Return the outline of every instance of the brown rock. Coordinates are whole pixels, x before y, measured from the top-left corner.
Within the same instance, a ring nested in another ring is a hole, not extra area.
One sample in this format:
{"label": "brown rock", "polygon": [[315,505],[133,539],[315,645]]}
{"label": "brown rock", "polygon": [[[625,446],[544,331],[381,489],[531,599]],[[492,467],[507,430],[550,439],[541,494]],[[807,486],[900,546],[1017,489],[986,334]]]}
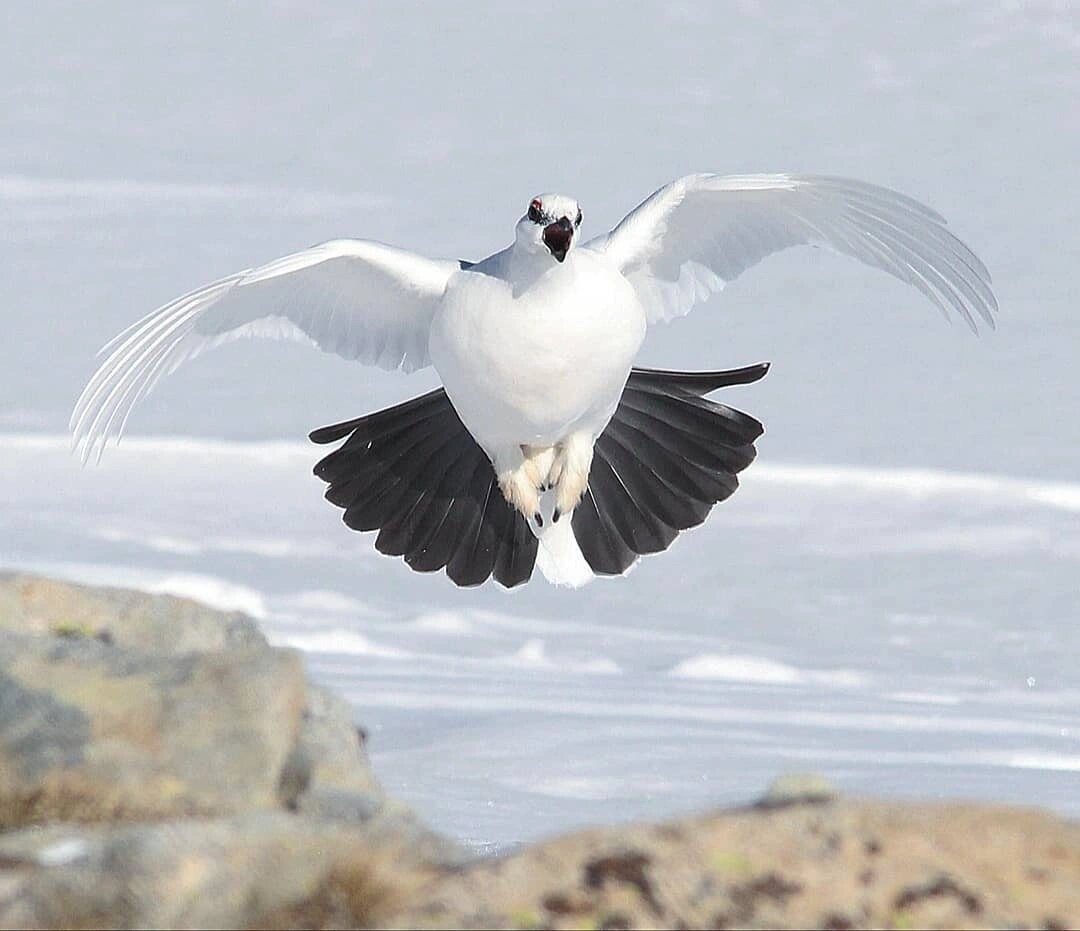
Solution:
{"label": "brown rock", "polygon": [[632,826],[590,831],[558,839],[446,876],[425,890],[415,904],[386,918],[392,927],[709,928],[933,928],[1074,927],[1080,922],[1080,826],[1039,811],[968,805],[926,805],[826,799],[819,794],[813,798],[713,814],[659,826]]}
{"label": "brown rock", "polygon": [[[589,831],[540,844],[507,857],[471,863],[409,817],[383,813],[362,824],[347,824],[280,813],[257,813],[227,819],[124,826],[54,826],[0,835],[0,927],[268,927],[301,928],[385,927],[568,928],[918,928],[1075,927],[1080,910],[1080,827],[1036,811],[981,806],[896,804],[841,800],[729,811],[658,826],[635,826]],[[875,878],[868,886],[857,877],[871,859]]]}
{"label": "brown rock", "polygon": [[364,825],[343,825],[280,813],[263,812],[227,819],[120,826],[55,826],[0,835],[0,928],[179,928],[350,927],[375,925],[377,915],[401,908],[416,888],[434,878],[439,848],[403,823],[375,819]]}

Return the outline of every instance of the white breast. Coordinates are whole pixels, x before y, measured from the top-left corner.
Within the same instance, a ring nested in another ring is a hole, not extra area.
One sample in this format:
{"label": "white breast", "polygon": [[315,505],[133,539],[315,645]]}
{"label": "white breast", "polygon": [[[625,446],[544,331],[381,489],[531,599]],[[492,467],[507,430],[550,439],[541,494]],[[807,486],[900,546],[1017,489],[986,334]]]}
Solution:
{"label": "white breast", "polygon": [[646,316],[633,290],[620,273],[599,256],[586,249],[576,249],[562,265],[553,265],[517,296],[496,262],[491,271],[466,271],[453,278],[431,328],[430,354],[462,421],[489,454],[498,446],[517,444],[552,445],[572,431],[588,429],[598,434],[613,411],[645,332]]}

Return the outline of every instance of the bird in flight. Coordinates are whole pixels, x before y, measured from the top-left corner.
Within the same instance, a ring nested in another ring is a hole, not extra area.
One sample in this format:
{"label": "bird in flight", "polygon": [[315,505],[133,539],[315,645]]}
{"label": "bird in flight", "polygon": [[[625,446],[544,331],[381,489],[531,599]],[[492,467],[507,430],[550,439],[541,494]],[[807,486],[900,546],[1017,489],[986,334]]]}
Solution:
{"label": "bird in flight", "polygon": [[581,243],[582,210],[576,199],[556,193],[534,196],[516,224],[514,243],[479,262],[431,259],[376,241],[337,239],[221,279],[177,298],[130,326],[102,349],[105,360],[81,394],[71,418],[72,436],[84,462],[121,434],[132,408],[164,376],[203,351],[241,337],[293,338],[366,365],[413,371],[433,365],[444,387],[391,408],[312,432],[314,443],[344,442],[314,467],[350,529],[378,532],[375,546],[421,572],[444,570],[458,586],[478,585],[491,578],[507,588],[529,581],[535,566],[554,584],[580,585],[597,575],[622,575],[643,555],[664,551],[681,531],[701,523],[714,505],[732,494],[764,428],[753,418],[707,397],[714,390],[763,378],[767,363],[728,371],[686,373],[633,367],[649,325],[680,317],[769,254],[802,244],[826,246],[910,283],[946,313],[993,327],[997,306],[986,267],[933,210],[893,190],[849,179],[789,174],[719,175],[685,176],[657,190],[606,233]]}

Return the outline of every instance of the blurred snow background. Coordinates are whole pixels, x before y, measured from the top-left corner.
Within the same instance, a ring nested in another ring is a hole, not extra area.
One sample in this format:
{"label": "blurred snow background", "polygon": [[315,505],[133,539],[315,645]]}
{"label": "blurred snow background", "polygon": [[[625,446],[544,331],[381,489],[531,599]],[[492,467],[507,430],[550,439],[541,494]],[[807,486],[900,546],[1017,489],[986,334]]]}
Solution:
{"label": "blurred snow background", "polygon": [[[354,700],[384,782],[440,826],[476,844],[512,842],[585,822],[656,815],[752,796],[779,770],[817,768],[852,791],[1008,799],[1075,811],[1079,765],[1080,407],[1076,153],[1080,148],[1080,7],[1067,2],[912,2],[894,9],[838,3],[639,3],[508,9],[504,4],[112,3],[7,4],[0,14],[0,322],[0,562],[108,582],[181,591],[253,610],[277,640],[309,649],[313,672]],[[171,296],[221,275],[337,235],[373,237],[441,255],[476,259],[504,245],[532,193],[561,188],[583,201],[588,234],[600,233],[663,181],[694,170],[828,172],[890,185],[934,205],[992,269],[1002,309],[999,332],[975,339],[902,284],[828,254],[811,250],[772,258],[685,320],[650,334],[645,364],[707,369],[772,359],[767,380],[725,396],[768,427],[740,493],[665,556],[646,561],[630,578],[567,594],[535,583],[518,592],[454,590],[443,577],[416,577],[343,528],[309,471],[320,451],[301,442],[308,429],[403,399],[434,385],[434,376],[376,373],[295,345],[237,344],[201,358],[169,380],[132,416],[130,441],[85,472],[66,454],[65,420],[103,341]]]}

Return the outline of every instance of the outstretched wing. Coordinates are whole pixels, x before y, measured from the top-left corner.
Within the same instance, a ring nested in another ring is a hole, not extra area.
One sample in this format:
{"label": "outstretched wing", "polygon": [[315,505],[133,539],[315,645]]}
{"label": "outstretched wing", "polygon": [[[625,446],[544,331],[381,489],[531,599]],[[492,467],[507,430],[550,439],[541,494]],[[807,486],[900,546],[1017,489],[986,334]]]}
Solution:
{"label": "outstretched wing", "polygon": [[658,190],[630,213],[609,233],[587,244],[610,257],[634,286],[652,322],[679,317],[769,254],[800,244],[823,245],[880,269],[919,289],[948,316],[950,307],[976,331],[976,314],[993,329],[997,304],[986,267],[965,244],[946,229],[944,218],[915,200],[888,189],[844,178],[780,174],[729,176],[703,174],[684,177]]}
{"label": "outstretched wing", "polygon": [[358,240],[335,240],[227,277],[179,297],[132,325],[103,348],[107,357],[80,396],[70,420],[75,444],[85,462],[96,448],[98,457],[110,437],[119,438],[132,408],[164,376],[207,349],[238,338],[257,337],[300,340],[343,357],[389,369],[415,370],[427,366],[429,324],[449,278],[461,263],[428,259],[381,243]]}

